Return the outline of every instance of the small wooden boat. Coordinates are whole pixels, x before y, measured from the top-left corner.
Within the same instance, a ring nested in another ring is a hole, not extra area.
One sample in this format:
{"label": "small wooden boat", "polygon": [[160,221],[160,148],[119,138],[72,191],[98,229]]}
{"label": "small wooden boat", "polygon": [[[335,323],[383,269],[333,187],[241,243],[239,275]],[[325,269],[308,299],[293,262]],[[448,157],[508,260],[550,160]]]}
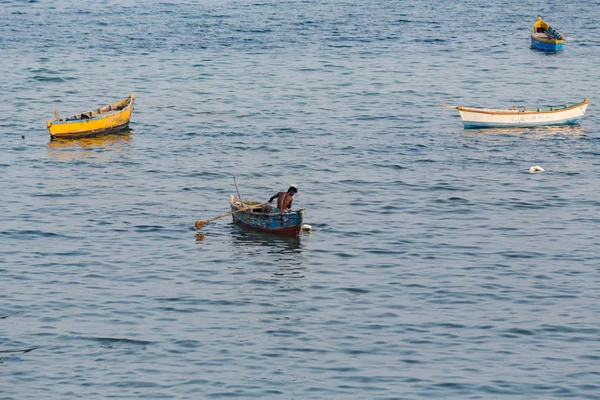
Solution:
{"label": "small wooden boat", "polygon": [[531,47],[539,50],[553,52],[563,50],[564,38],[562,34],[547,23],[543,21],[539,15],[537,20],[533,25],[530,31],[531,43]]}
{"label": "small wooden boat", "polygon": [[133,108],[134,99],[134,95],[130,94],[128,98],[112,104],[90,111],[75,115],[62,119],[58,116],[58,111],[54,109],[55,119],[47,121],[47,125],[51,138],[78,138],[89,137],[101,134],[112,133],[127,129]]}
{"label": "small wooden boat", "polygon": [[[237,212],[232,215],[234,221],[260,231],[298,236],[301,230],[305,209],[301,209],[284,213],[279,213],[277,209],[267,204],[249,200],[242,200],[230,195],[230,203],[232,212],[247,208],[247,210]],[[256,207],[251,206],[256,205]]]}
{"label": "small wooden boat", "polygon": [[585,112],[589,101],[587,97],[582,103],[570,104],[541,108],[518,108],[513,106],[509,109],[491,109],[473,108],[458,106],[442,106],[448,108],[456,108],[459,112],[465,129],[476,128],[515,127],[532,127],[539,126],[570,125],[577,124]]}

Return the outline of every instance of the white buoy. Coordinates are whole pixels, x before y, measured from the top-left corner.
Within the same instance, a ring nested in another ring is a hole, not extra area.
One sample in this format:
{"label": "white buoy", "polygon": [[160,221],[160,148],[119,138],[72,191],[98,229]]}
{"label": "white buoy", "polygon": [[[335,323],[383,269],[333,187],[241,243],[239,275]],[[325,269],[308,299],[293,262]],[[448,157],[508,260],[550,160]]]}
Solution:
{"label": "white buoy", "polygon": [[307,224],[303,224],[302,226],[302,230],[307,231],[312,231],[312,226]]}
{"label": "white buoy", "polygon": [[532,173],[542,172],[546,171],[540,166],[532,166],[529,171]]}

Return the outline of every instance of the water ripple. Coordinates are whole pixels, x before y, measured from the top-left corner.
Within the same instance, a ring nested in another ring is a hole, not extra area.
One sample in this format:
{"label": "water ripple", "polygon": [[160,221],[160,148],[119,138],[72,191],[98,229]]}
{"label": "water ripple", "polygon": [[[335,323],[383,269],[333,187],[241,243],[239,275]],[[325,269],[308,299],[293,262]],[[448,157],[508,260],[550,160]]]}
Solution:
{"label": "water ripple", "polygon": [[[226,1],[124,2],[111,14],[97,4],[6,0],[0,8],[2,22],[0,84],[5,99],[0,120],[0,276],[0,360],[5,398],[309,398],[313,399],[530,398],[598,399],[598,260],[598,118],[594,103],[600,88],[597,76],[597,2],[560,2],[560,13],[543,12],[537,5],[520,2],[441,2],[398,4],[387,1],[352,2],[343,0],[266,2]],[[591,97],[592,102],[580,126],[547,128],[464,130],[457,111],[439,108],[438,103],[490,107],[563,103]],[[228,215],[196,231],[193,222],[229,213],[229,194],[264,201],[293,182],[301,185],[293,204],[306,208],[305,222],[314,228],[297,238],[279,238],[240,228]],[[113,102],[133,92],[137,98],[129,132],[73,141],[50,141],[45,125],[57,107],[62,117]],[[527,29],[540,12],[569,36],[562,54],[547,55],[529,50]],[[542,165],[545,173],[530,174],[532,165]]]}

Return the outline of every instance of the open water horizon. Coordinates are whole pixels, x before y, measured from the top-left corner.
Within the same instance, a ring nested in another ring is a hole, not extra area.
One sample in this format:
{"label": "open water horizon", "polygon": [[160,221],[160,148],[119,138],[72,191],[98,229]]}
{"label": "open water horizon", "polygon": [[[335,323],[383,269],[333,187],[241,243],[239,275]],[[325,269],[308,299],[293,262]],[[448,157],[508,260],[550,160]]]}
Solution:
{"label": "open water horizon", "polygon": [[[160,1],[84,3],[0,0],[0,193],[0,399],[221,398],[346,399],[600,399],[600,235],[598,230],[600,59],[600,2],[387,1]],[[300,186],[294,205],[306,208],[305,222],[314,229],[294,240],[250,232],[223,218],[196,232],[192,224],[229,211],[228,196],[235,193],[234,174],[242,197],[263,201],[294,182]],[[458,113],[438,104],[490,107],[553,105],[580,101],[587,96],[592,100],[580,125],[557,128],[464,130]],[[50,141],[45,124],[56,106],[63,116],[89,110],[126,97],[132,92],[137,97],[128,134],[70,141]],[[550,55],[531,50],[528,31],[539,14],[567,36],[564,52]],[[533,165],[543,166],[545,173],[530,174]]]}

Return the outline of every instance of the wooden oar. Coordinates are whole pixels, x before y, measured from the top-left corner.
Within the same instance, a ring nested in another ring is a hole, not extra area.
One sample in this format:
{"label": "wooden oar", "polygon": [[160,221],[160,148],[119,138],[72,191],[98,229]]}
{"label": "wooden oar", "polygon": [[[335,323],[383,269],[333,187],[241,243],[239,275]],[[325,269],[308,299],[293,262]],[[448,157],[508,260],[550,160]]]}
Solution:
{"label": "wooden oar", "polygon": [[457,109],[458,107],[459,106],[454,106],[442,104],[440,104],[440,107],[444,108]]}
{"label": "wooden oar", "polygon": [[269,203],[265,202],[266,203],[257,204],[249,206],[247,206],[238,210],[223,214],[210,219],[204,221],[200,220],[196,221],[195,225],[196,229],[199,229],[206,224],[213,221],[233,214],[250,209],[262,206],[263,206]]}

